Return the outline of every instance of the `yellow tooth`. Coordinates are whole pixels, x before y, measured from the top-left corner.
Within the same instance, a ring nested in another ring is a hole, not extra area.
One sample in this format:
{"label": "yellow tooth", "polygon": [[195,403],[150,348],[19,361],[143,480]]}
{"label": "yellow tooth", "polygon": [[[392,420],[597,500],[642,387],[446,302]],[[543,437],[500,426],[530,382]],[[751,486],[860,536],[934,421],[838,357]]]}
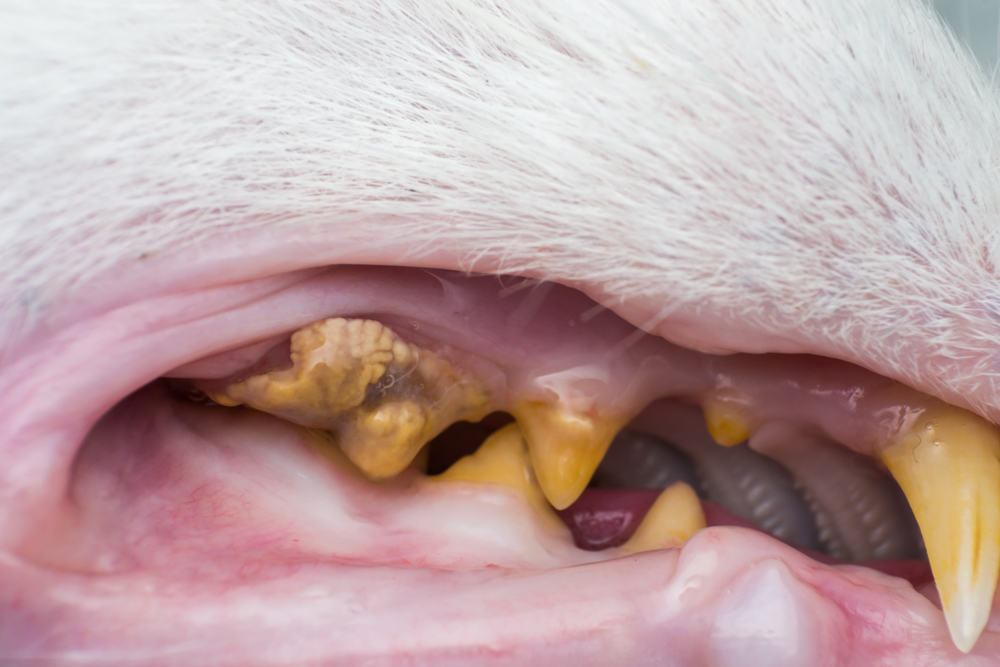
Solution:
{"label": "yellow tooth", "polygon": [[1000,569],[1000,438],[996,427],[968,411],[948,406],[921,415],[914,428],[896,443],[882,452],[881,457],[905,493],[921,530],[951,636],[957,648],[964,652],[972,650],[988,619]]}
{"label": "yellow tooth", "polygon": [[426,474],[429,466],[429,446],[423,446],[408,466],[422,473]]}
{"label": "yellow tooth", "polygon": [[573,503],[586,487],[616,434],[628,420],[586,414],[546,403],[532,402],[517,405],[511,412],[519,424],[527,441],[532,464],[542,490],[550,503],[557,509],[564,509]]}
{"label": "yellow tooth", "polygon": [[241,405],[241,402],[233,399],[221,392],[213,392],[205,391],[206,395],[213,401],[219,405],[226,407],[235,407]]}
{"label": "yellow tooth", "polygon": [[456,461],[450,468],[432,479],[440,481],[457,481],[498,484],[507,486],[519,492],[538,515],[562,527],[562,522],[554,512],[543,494],[531,464],[526,442],[518,425],[514,423],[506,426],[489,436],[475,452]]}
{"label": "yellow tooth", "polygon": [[736,405],[711,397],[704,400],[702,405],[705,421],[710,434],[717,444],[724,446],[733,446],[746,440],[751,434],[751,426],[750,421],[743,412]]}
{"label": "yellow tooth", "polygon": [[[223,405],[243,404],[287,418],[307,426],[322,426],[321,421],[362,404],[371,387],[382,378],[390,364],[405,365],[411,361],[407,345],[397,346],[397,340],[392,332],[377,322],[368,320],[348,320],[337,318],[311,324],[295,332],[291,338],[291,368],[274,371],[228,385],[220,392],[209,393],[213,400]],[[399,361],[395,359],[397,351],[401,353]]]}
{"label": "yellow tooth", "polygon": [[251,377],[207,394],[220,405],[232,406],[244,404],[304,426],[329,430],[352,462],[371,480],[392,478],[406,468],[427,441],[456,420],[478,421],[490,411],[490,396],[481,382],[433,353],[400,340],[391,330],[374,320],[333,318],[311,324],[295,332],[291,338],[291,367]]}
{"label": "yellow tooth", "polygon": [[414,401],[405,400],[384,403],[373,408],[356,410],[351,418],[337,428],[338,440],[341,448],[351,461],[371,479],[380,480],[391,478],[406,468],[431,437],[432,425],[426,410]]}
{"label": "yellow tooth", "polygon": [[621,548],[629,553],[680,547],[696,531],[706,527],[706,522],[700,501],[692,488],[684,482],[676,482],[660,494],[634,534]]}

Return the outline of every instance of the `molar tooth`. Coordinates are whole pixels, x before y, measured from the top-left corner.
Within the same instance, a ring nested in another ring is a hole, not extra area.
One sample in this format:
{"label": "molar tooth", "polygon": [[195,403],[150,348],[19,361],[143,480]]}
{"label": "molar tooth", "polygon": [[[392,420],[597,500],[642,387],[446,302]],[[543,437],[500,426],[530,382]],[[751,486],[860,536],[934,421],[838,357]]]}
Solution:
{"label": "molar tooth", "polygon": [[922,533],[950,632],[956,647],[965,653],[972,649],[988,620],[1000,570],[1000,435],[994,426],[968,411],[949,406],[923,414],[914,427],[894,444],[883,451],[881,457],[903,490],[912,508]]}
{"label": "molar tooth", "polygon": [[304,426],[332,431],[345,454],[371,480],[384,480],[403,472],[426,442],[457,420],[479,420],[489,412],[491,398],[481,382],[437,355],[402,341],[389,328],[374,320],[333,318],[305,326],[291,335],[291,368],[273,371],[227,385],[223,390],[207,392],[214,401],[227,407],[244,404]]}
{"label": "molar tooth", "polygon": [[514,423],[501,428],[486,439],[474,453],[461,458],[445,471],[432,479],[438,481],[458,481],[500,484],[518,491],[537,514],[554,525],[563,525],[547,501],[539,484],[530,460],[527,443],[518,424]]}
{"label": "molar tooth", "polygon": [[625,552],[634,553],[658,549],[675,548],[683,545],[694,532],[706,527],[706,521],[700,501],[692,487],[683,482],[677,482],[661,492],[632,537],[621,547]]}
{"label": "molar tooth", "polygon": [[531,460],[541,488],[551,504],[557,509],[565,509],[577,499],[586,487],[616,434],[627,423],[628,419],[618,419],[571,410],[557,404],[528,402],[517,405],[511,411],[523,431],[528,444]]}
{"label": "molar tooth", "polygon": [[426,410],[414,401],[405,400],[382,403],[370,409],[359,408],[353,415],[349,426],[343,426],[338,429],[340,447],[352,462],[372,480],[382,480],[391,478],[407,467],[430,437],[432,426]]}

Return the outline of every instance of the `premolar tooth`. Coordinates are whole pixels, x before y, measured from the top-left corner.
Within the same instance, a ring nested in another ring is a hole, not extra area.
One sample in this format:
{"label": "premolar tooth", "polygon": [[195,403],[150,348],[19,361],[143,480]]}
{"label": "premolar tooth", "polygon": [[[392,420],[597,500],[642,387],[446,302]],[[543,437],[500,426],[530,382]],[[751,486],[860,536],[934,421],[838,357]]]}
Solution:
{"label": "premolar tooth", "polygon": [[680,547],[696,531],[706,527],[706,521],[700,501],[692,487],[683,482],[677,482],[661,492],[633,535],[621,548],[629,553]]}
{"label": "premolar tooth", "polygon": [[964,652],[971,651],[988,620],[1000,570],[1000,437],[996,427],[968,411],[948,406],[923,415],[903,438],[882,452],[881,457],[906,495],[921,530],[951,636],[957,648]]}
{"label": "premolar tooth", "polygon": [[586,487],[616,434],[627,423],[628,419],[618,419],[571,410],[555,404],[531,402],[518,405],[510,411],[520,425],[528,444],[531,460],[541,488],[551,504],[557,509],[565,509],[577,499]]}
{"label": "premolar tooth", "polygon": [[519,492],[539,516],[561,526],[562,522],[553,511],[541,489],[531,464],[526,441],[517,423],[505,426],[488,437],[474,453],[461,458],[445,471],[432,479],[439,481],[458,481],[499,484],[509,487]]}

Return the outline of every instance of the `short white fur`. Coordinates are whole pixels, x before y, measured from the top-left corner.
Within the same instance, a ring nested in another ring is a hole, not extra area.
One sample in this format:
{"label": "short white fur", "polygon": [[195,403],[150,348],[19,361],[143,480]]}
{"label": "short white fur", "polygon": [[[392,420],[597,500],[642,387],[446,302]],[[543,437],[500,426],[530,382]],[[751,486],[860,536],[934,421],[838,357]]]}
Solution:
{"label": "short white fur", "polygon": [[925,6],[913,0],[702,0],[691,2],[458,0],[349,2],[52,0],[7,0],[0,31],[0,303],[9,322],[38,316],[54,296],[140,254],[189,247],[221,230],[324,224],[331,230],[388,213],[396,217],[394,233],[413,238],[414,256],[445,243],[457,249],[469,270],[485,255],[500,257],[502,270],[600,286],[613,299],[647,299],[669,312],[705,313],[776,339],[808,341],[820,352],[858,361],[940,395],[961,394],[982,411],[1000,410],[998,253],[997,104],[986,78]]}

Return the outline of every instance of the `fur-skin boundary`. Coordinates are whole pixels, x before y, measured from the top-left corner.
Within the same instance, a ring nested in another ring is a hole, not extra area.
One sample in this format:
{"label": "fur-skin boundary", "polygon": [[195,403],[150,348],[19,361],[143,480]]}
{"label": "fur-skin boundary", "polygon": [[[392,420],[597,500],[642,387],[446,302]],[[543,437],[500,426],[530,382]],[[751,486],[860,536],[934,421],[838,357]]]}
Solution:
{"label": "fur-skin boundary", "polygon": [[7,0],[0,25],[0,319],[29,327],[53,297],[125,259],[170,248],[192,247],[216,230],[291,225],[353,225],[386,212],[398,217],[396,232],[414,239],[414,257],[443,242],[466,251],[466,269],[490,252],[501,257],[504,271],[600,285],[613,298],[646,297],[670,312],[705,313],[769,335],[813,341],[828,354],[861,361],[937,394],[964,393],[982,412],[1000,411],[998,255],[997,104],[980,71],[919,0],[699,0],[695,2],[457,0],[271,1]]}

